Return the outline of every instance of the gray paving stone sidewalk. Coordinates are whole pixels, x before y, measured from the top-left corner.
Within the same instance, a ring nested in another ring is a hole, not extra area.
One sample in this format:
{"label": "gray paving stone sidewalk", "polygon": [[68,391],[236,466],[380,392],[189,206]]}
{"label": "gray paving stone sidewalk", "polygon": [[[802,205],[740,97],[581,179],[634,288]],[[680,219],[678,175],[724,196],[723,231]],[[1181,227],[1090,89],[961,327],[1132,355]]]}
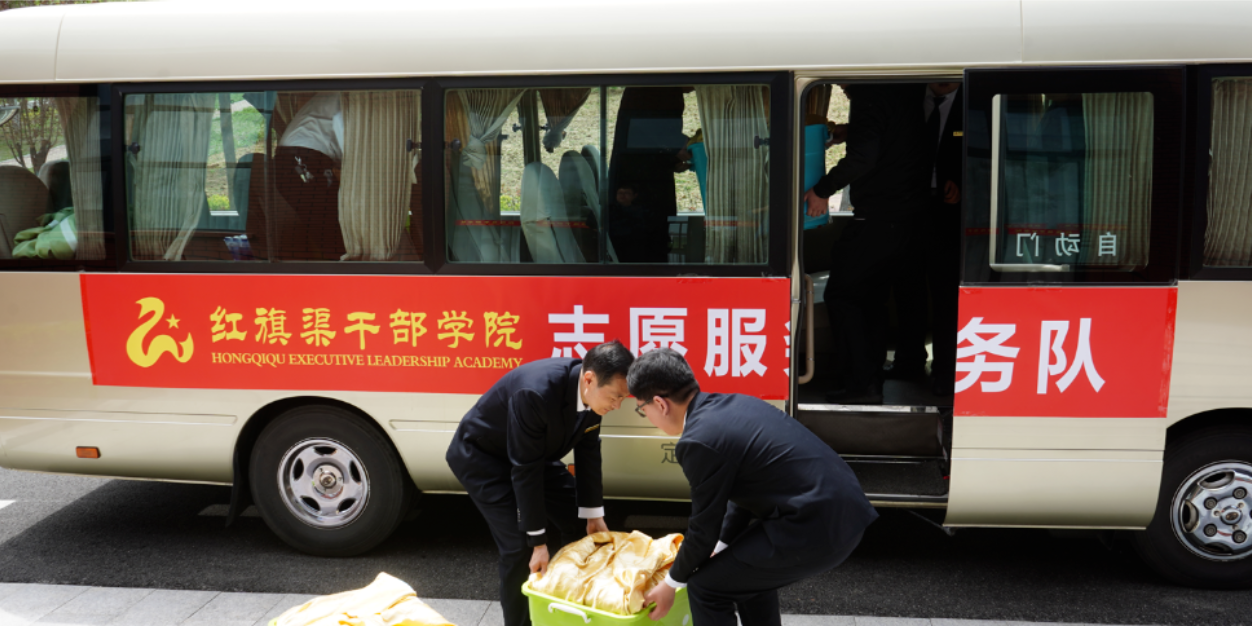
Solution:
{"label": "gray paving stone sidewalk", "polygon": [[[163,590],[15,583],[0,583],[0,626],[265,626],[288,608],[302,604],[314,595]],[[1043,623],[975,620],[803,615],[783,615],[783,626],[1044,626]],[[487,601],[422,598],[451,622],[460,626],[504,626],[498,603]]]}

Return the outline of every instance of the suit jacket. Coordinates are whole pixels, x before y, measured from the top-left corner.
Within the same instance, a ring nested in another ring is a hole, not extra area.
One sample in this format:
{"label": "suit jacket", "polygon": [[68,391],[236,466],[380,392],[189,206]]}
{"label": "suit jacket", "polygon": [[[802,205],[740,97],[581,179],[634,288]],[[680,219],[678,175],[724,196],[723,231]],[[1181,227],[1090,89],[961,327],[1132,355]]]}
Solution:
{"label": "suit jacket", "polygon": [[688,409],[685,426],[675,452],[691,486],[692,512],[688,530],[669,576],[682,583],[709,558],[719,538],[729,544],[752,520],[761,520],[764,532],[751,534],[747,545],[734,544],[733,555],[752,566],[783,567],[812,563],[829,557],[857,539],[877,516],[850,468],[828,445],[794,419],[758,398],[736,394],[697,393]]}
{"label": "suit jacket", "polygon": [[[941,132],[939,144],[937,148],[933,164],[936,176],[937,187],[941,193],[948,181],[954,182],[960,189],[963,185],[963,141],[964,119],[964,94],[962,85],[955,93],[955,98]],[[929,90],[923,85],[920,98],[929,97]]]}
{"label": "suit jacket", "polygon": [[928,204],[931,160],[924,142],[924,122],[914,88],[909,85],[853,85],[848,87],[850,106],[846,155],[813,188],[819,197],[828,197],[850,183],[855,217],[869,219],[908,220]]}
{"label": "suit jacket", "polygon": [[[581,372],[581,359],[550,358],[521,365],[503,376],[466,414],[456,432],[454,444],[449,450],[448,461],[459,480],[483,483],[509,481],[518,504],[520,529],[524,532],[544,529],[546,525],[544,466],[559,462],[572,449],[575,453],[577,501],[579,507],[595,508],[603,505],[600,435],[601,416],[590,410],[578,411],[578,379]],[[506,477],[483,469],[502,467],[505,462],[510,468]],[[543,544],[547,537],[540,535],[530,537],[531,545]],[[467,442],[469,446],[457,446],[456,441]]]}

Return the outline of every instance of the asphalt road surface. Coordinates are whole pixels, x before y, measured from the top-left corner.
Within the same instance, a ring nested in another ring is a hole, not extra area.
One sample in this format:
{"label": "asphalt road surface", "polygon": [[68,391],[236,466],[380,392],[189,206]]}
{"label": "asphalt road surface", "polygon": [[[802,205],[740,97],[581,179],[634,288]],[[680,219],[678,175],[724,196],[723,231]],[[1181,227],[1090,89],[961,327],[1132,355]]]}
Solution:
{"label": "asphalt road surface", "polygon": [[[224,487],[52,476],[0,470],[0,581],[123,587],[322,594],[365,586],[382,570],[405,580],[424,597],[496,600],[495,552],[485,524],[466,497],[427,495],[420,502],[420,513],[369,555],[345,559],[324,559],[297,553],[278,540],[258,517],[244,517],[228,530],[221,515],[230,492]],[[781,602],[785,613],[1133,624],[1219,625],[1252,623],[1252,591],[1222,592],[1178,588],[1154,576],[1126,546],[1091,535],[1059,536],[1038,530],[960,529],[953,538],[905,511],[884,510],[851,558],[838,569],[784,589]],[[626,518],[659,526],[687,514],[686,504],[609,501],[609,527],[623,531]]]}

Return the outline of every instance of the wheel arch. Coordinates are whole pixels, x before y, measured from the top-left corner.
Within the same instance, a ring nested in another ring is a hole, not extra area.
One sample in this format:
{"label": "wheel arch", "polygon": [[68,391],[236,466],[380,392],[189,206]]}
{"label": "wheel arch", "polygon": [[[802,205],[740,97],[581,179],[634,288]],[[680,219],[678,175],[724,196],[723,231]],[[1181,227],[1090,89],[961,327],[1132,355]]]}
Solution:
{"label": "wheel arch", "polygon": [[1252,408],[1223,408],[1205,411],[1191,415],[1170,425],[1167,429],[1166,442],[1166,449],[1172,444],[1194,433],[1210,428],[1222,426],[1232,426],[1252,430]]}
{"label": "wheel arch", "polygon": [[333,406],[352,413],[383,437],[391,447],[402,467],[411,487],[419,494],[421,490],[413,482],[411,474],[393,439],[376,419],[355,405],[333,398],[318,396],[295,396],[274,401],[257,410],[247,419],[236,440],[232,457],[232,490],[231,503],[226,522],[228,526],[252,503],[251,488],[249,481],[250,461],[252,450],[264,428],[287,411],[304,406],[319,405]]}

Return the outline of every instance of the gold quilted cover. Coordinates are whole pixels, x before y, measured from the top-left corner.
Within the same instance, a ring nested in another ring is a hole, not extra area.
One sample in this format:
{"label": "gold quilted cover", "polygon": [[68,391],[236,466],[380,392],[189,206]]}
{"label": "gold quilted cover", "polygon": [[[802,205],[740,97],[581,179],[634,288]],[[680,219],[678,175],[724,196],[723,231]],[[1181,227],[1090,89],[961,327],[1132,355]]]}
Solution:
{"label": "gold quilted cover", "polygon": [[630,533],[618,532],[595,533],[562,548],[551,560],[546,575],[531,574],[529,583],[532,590],[579,604],[619,615],[631,615],[643,610],[643,595],[664,579],[677,554],[683,539],[682,534],[671,534],[655,540],[645,534],[635,531]]}

